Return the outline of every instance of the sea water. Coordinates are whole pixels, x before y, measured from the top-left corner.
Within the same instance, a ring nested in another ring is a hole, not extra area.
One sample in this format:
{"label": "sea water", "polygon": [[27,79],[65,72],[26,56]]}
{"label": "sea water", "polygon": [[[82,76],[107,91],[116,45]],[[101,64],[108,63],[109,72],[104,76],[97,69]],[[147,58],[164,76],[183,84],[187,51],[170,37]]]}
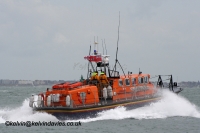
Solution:
{"label": "sea water", "polygon": [[0,87],[0,132],[16,133],[21,132],[25,132],[29,133],[36,132],[50,132],[55,133],[59,132],[63,133],[76,132],[97,132],[95,133],[106,132],[112,133],[119,132],[146,132],[150,133],[161,132],[176,132],[180,133],[187,132],[200,132],[200,88],[186,88],[178,95],[175,94],[167,90],[162,91],[163,98],[157,102],[143,107],[127,111],[125,107],[119,107],[112,109],[106,111],[100,112],[96,118],[90,118],[75,120],[68,120],[64,122],[76,122],[80,121],[82,125],[76,126],[34,126],[30,127],[22,126],[6,126],[5,123],[7,121],[19,122],[23,121],[24,122],[28,121],[41,122],[58,122],[59,120],[55,117],[49,114],[45,113],[33,113],[32,109],[29,107],[29,103],[28,99],[32,94],[36,94],[43,91],[48,87],[43,86],[39,87]]}

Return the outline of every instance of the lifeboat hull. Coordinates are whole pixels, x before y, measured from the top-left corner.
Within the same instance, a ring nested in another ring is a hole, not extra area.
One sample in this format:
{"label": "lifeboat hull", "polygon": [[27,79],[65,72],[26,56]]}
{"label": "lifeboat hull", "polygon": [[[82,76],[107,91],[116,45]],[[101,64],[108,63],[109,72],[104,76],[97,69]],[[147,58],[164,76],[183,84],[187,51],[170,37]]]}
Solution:
{"label": "lifeboat hull", "polygon": [[99,105],[83,107],[76,108],[58,107],[53,108],[51,107],[47,107],[35,108],[34,111],[39,112],[45,112],[51,114],[56,117],[60,120],[73,120],[86,118],[91,117],[89,118],[95,117],[97,116],[99,112],[107,110],[116,108],[117,107],[122,106],[126,107],[127,110],[133,109],[147,105],[153,102],[155,102],[161,99],[161,97],[155,97],[153,98],[146,99],[134,100],[129,100],[113,103],[103,105]]}

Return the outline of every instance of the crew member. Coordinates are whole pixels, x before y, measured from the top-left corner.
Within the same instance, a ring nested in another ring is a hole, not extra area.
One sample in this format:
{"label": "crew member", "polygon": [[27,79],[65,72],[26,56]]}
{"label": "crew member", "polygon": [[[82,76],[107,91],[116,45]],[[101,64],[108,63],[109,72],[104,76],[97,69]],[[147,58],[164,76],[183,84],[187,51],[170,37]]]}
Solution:
{"label": "crew member", "polygon": [[161,80],[159,83],[159,87],[163,88],[161,87],[163,87],[163,82]]}
{"label": "crew member", "polygon": [[91,81],[95,81],[99,82],[99,77],[97,73],[98,72],[94,72],[93,71],[92,76],[90,80]]}
{"label": "crew member", "polygon": [[107,77],[104,72],[101,72],[101,74],[99,78],[100,79],[100,83],[104,86],[107,86],[109,82],[107,78]]}
{"label": "crew member", "polygon": [[99,79],[98,72],[94,72],[93,71],[92,76],[90,80],[90,84],[91,83],[97,86],[99,97],[100,95],[100,91],[99,87],[100,89],[99,84]]}

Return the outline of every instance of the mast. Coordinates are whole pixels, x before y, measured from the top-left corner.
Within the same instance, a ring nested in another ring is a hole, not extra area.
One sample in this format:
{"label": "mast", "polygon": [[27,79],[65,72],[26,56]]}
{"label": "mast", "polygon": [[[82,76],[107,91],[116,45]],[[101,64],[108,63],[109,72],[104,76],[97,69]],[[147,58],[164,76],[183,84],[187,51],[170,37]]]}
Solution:
{"label": "mast", "polygon": [[104,38],[104,42],[106,53],[107,56],[107,52],[105,40]]}
{"label": "mast", "polygon": [[97,41],[95,41],[95,36],[94,39],[94,52],[98,52],[98,35],[97,37]]}
{"label": "mast", "polygon": [[[112,72],[113,74],[113,71],[116,71],[116,64],[118,63],[120,66],[122,70],[125,77],[126,77],[123,69],[117,58],[118,50],[119,37],[119,33],[120,23],[120,11],[119,13],[119,20],[118,31],[118,35],[117,46],[116,55],[115,64]],[[112,74],[111,73],[111,75],[112,75]]]}
{"label": "mast", "polygon": [[102,39],[102,44],[103,54],[104,56],[104,50],[103,41]]}
{"label": "mast", "polygon": [[[88,60],[88,68],[87,79],[89,79],[89,66],[90,62]],[[90,44],[89,54],[90,56],[91,50],[91,46]]]}

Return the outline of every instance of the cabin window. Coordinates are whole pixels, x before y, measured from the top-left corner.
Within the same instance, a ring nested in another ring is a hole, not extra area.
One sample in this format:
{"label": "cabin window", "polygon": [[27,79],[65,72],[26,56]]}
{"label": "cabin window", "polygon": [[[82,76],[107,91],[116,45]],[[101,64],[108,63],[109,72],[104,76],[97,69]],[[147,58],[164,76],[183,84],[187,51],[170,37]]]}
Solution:
{"label": "cabin window", "polygon": [[138,81],[140,85],[141,82],[141,77],[138,77]]}
{"label": "cabin window", "polygon": [[145,79],[145,83],[148,83],[148,77],[144,77]]}
{"label": "cabin window", "polygon": [[126,86],[129,86],[130,84],[130,80],[129,79],[125,79]]}
{"label": "cabin window", "polygon": [[123,82],[120,78],[119,82],[119,86],[122,86],[123,84]]}
{"label": "cabin window", "polygon": [[142,76],[141,81],[141,83],[144,83],[144,78]]}
{"label": "cabin window", "polygon": [[133,85],[136,84],[136,78],[132,78],[132,83]]}

